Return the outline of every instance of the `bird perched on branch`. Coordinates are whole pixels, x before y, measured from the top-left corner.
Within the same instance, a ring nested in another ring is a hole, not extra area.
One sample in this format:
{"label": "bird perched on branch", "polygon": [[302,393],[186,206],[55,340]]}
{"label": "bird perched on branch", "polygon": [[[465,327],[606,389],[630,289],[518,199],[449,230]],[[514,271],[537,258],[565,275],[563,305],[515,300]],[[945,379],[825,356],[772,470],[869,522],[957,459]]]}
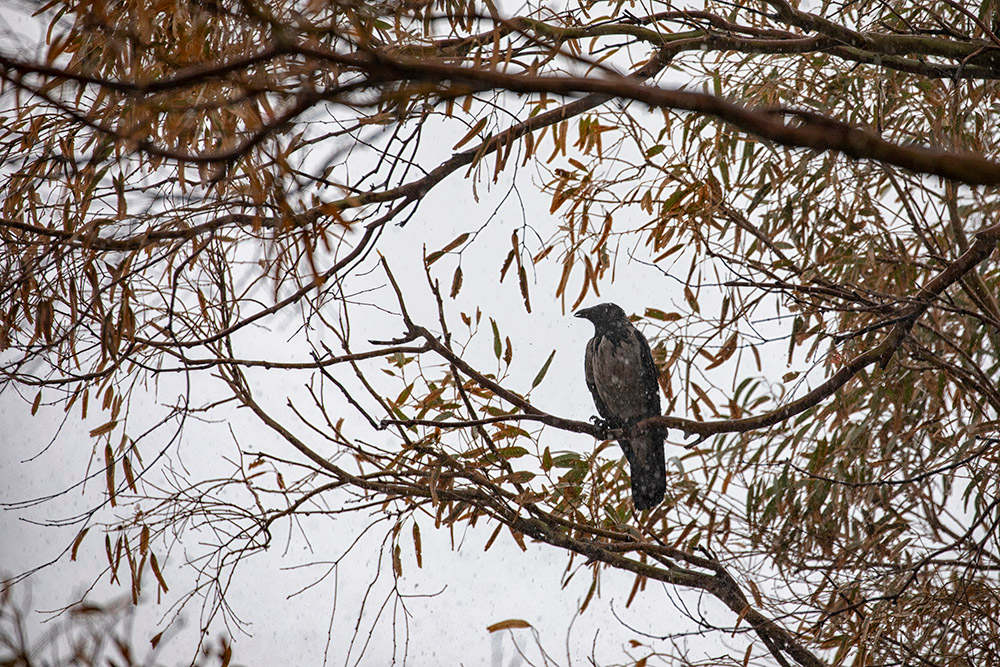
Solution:
{"label": "bird perched on branch", "polygon": [[[587,345],[585,356],[586,381],[600,415],[608,428],[627,429],[646,418],[660,415],[661,411],[657,373],[647,341],[629,321],[621,308],[614,303],[605,303],[577,311],[574,316],[587,319],[595,325],[595,335]],[[654,508],[662,499],[665,491],[664,435],[661,429],[651,429],[640,434],[619,441],[629,463],[633,501],[638,510]]]}

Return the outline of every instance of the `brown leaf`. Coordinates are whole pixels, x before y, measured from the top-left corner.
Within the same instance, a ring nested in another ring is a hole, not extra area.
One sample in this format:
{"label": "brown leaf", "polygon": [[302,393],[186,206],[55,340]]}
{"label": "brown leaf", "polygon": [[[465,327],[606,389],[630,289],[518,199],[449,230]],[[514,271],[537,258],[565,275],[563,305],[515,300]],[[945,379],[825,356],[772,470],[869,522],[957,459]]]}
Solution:
{"label": "brown leaf", "polygon": [[[89,529],[89,526],[81,530],[75,538],[71,548],[71,561],[75,561],[77,555],[78,549],[84,538]],[[110,557],[110,551],[109,553],[109,559]]]}
{"label": "brown leaf", "polygon": [[527,280],[526,272],[523,266],[519,265],[518,269],[520,290],[523,297],[524,304],[527,312],[531,314],[531,306]]}
{"label": "brown leaf", "polygon": [[518,531],[510,527],[510,532],[515,541],[522,551],[522,552],[526,552],[527,548],[523,539],[523,535]]}
{"label": "brown leaf", "polygon": [[466,232],[461,234],[439,250],[431,253],[426,256],[425,261],[426,266],[430,266],[441,257],[445,254],[453,250],[466,241],[470,234]]}
{"label": "brown leaf", "polygon": [[413,523],[412,534],[416,558],[416,561],[418,568],[422,568],[422,551],[421,538],[419,526],[416,522]]}
{"label": "brown leaf", "polygon": [[156,558],[155,553],[150,552],[150,562],[151,568],[163,592],[168,592],[168,587],[162,574]]}
{"label": "brown leaf", "polygon": [[737,334],[734,332],[714,357],[712,363],[707,366],[706,370],[719,366],[729,359],[734,353],[737,347]]}
{"label": "brown leaf", "polygon": [[523,629],[532,627],[530,623],[521,619],[510,619],[501,621],[488,626],[487,630],[491,633],[509,629]]}
{"label": "brown leaf", "polygon": [[694,293],[689,286],[685,285],[684,290],[684,295],[686,300],[691,307],[694,312],[700,313],[700,307]]}
{"label": "brown leaf", "polygon": [[93,429],[89,433],[91,437],[98,437],[107,433],[113,430],[117,424],[117,420],[112,420]]}
{"label": "brown leaf", "polygon": [[488,117],[484,117],[478,121],[452,148],[452,150],[456,150],[468,142],[477,135],[480,130],[485,126],[488,120]]}
{"label": "brown leaf", "polygon": [[402,576],[401,553],[401,548],[397,543],[392,550],[392,559],[393,571],[396,577]]}
{"label": "brown leaf", "polygon": [[496,528],[488,539],[484,547],[484,551],[488,551],[496,539],[504,525],[505,524],[499,523]]}
{"label": "brown leaf", "polygon": [[110,502],[112,507],[116,506],[115,487],[115,465],[113,452],[110,443],[105,446],[106,472],[106,481]]}
{"label": "brown leaf", "polygon": [[680,320],[683,316],[681,314],[674,312],[667,312],[654,308],[646,308],[644,312],[644,318],[654,319],[667,322]]}
{"label": "brown leaf", "polygon": [[128,456],[124,454],[122,461],[124,474],[129,487],[133,492],[137,491],[135,480],[134,472]]}

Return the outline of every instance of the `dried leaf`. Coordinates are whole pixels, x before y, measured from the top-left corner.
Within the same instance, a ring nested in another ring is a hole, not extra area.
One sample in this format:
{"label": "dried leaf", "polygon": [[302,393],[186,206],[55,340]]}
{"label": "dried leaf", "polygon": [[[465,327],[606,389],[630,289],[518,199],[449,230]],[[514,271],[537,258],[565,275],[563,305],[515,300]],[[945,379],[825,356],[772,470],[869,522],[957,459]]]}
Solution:
{"label": "dried leaf", "polygon": [[150,562],[151,568],[163,592],[168,592],[168,587],[159,567],[155,553],[150,552]]}
{"label": "dried leaf", "polygon": [[110,501],[112,507],[116,506],[115,485],[115,463],[114,456],[110,442],[105,447],[105,457],[106,483]]}
{"label": "dried leaf", "polygon": [[499,523],[491,535],[488,539],[484,547],[484,552],[489,550],[492,545],[495,541],[504,526],[504,523]]}
{"label": "dried leaf", "polygon": [[719,366],[729,359],[735,352],[737,345],[737,334],[734,332],[714,357],[712,363],[707,366],[706,370]]}
{"label": "dried leaf", "polygon": [[685,285],[684,290],[684,295],[687,302],[691,307],[694,312],[700,313],[700,307],[694,293],[689,286]]}
{"label": "dried leaf", "polygon": [[461,234],[442,248],[427,255],[425,259],[425,265],[430,266],[445,254],[453,250],[466,241],[470,234],[466,232]]}
{"label": "dried leaf", "polygon": [[[86,534],[89,530],[89,526],[81,530],[73,541],[71,549],[71,561],[75,561],[77,556],[78,549],[84,538]],[[110,549],[109,551],[109,560],[110,558]]]}
{"label": "dried leaf", "polygon": [[418,568],[422,568],[422,548],[420,531],[419,526],[415,521],[412,528],[412,534],[416,558],[416,561]]}
{"label": "dried leaf", "polygon": [[122,459],[123,469],[129,487],[133,492],[137,492],[134,473],[129,457],[125,454]]}
{"label": "dried leaf", "polygon": [[524,629],[532,627],[530,623],[521,619],[508,619],[488,626],[487,630],[491,633],[509,629]]}
{"label": "dried leaf", "polygon": [[452,150],[456,150],[468,142],[477,135],[480,130],[485,126],[488,120],[488,117],[483,117],[470,129],[468,133],[461,138],[452,148]]}
{"label": "dried leaf", "polygon": [[667,322],[680,320],[683,316],[681,314],[674,312],[669,313],[655,308],[646,308],[644,312],[644,318],[654,319]]}
{"label": "dried leaf", "polygon": [[89,434],[92,437],[98,437],[107,433],[113,430],[117,424],[117,420],[112,420],[108,422],[91,430]]}
{"label": "dried leaf", "polygon": [[523,535],[518,531],[508,526],[510,533],[522,552],[526,552],[527,548],[525,543],[523,539]]}
{"label": "dried leaf", "polygon": [[519,264],[518,270],[519,280],[519,284],[525,308],[528,313],[531,313],[531,306],[526,273],[524,267]]}

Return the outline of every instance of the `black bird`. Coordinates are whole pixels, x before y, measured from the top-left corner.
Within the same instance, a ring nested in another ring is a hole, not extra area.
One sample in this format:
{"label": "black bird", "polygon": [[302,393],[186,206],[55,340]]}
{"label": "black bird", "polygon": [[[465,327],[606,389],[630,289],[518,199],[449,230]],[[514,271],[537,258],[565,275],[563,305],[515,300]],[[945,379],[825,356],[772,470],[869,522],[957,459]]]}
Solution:
{"label": "black bird", "polygon": [[[629,321],[621,308],[614,303],[605,303],[577,311],[574,316],[587,319],[595,325],[595,335],[588,343],[585,356],[586,381],[600,415],[610,428],[628,428],[646,418],[661,415],[661,409],[657,373],[647,341]],[[662,500],[666,488],[663,432],[659,429],[651,429],[640,435],[619,441],[630,466],[633,503],[638,510],[651,509]]]}

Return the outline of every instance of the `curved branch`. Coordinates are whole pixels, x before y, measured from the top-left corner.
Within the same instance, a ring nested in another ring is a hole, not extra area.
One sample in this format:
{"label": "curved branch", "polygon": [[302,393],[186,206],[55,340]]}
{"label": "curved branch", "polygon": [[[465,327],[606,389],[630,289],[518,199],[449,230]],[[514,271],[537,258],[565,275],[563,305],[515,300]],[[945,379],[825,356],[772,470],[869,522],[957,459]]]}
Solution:
{"label": "curved branch", "polygon": [[514,92],[563,94],[594,93],[639,101],[656,107],[690,111],[712,116],[748,133],[786,146],[839,152],[856,159],[869,159],[925,174],[935,175],[973,185],[1000,185],[1000,164],[979,155],[897,144],[886,140],[874,132],[817,114],[795,113],[796,125],[786,124],[785,112],[768,109],[750,109],[710,94],[644,85],[630,78],[598,78],[517,74],[402,58],[383,53],[372,55],[345,54],[303,45],[297,50],[304,55],[366,70],[374,77],[396,76],[414,80],[438,82],[445,80],[468,85],[477,90],[485,86]]}

